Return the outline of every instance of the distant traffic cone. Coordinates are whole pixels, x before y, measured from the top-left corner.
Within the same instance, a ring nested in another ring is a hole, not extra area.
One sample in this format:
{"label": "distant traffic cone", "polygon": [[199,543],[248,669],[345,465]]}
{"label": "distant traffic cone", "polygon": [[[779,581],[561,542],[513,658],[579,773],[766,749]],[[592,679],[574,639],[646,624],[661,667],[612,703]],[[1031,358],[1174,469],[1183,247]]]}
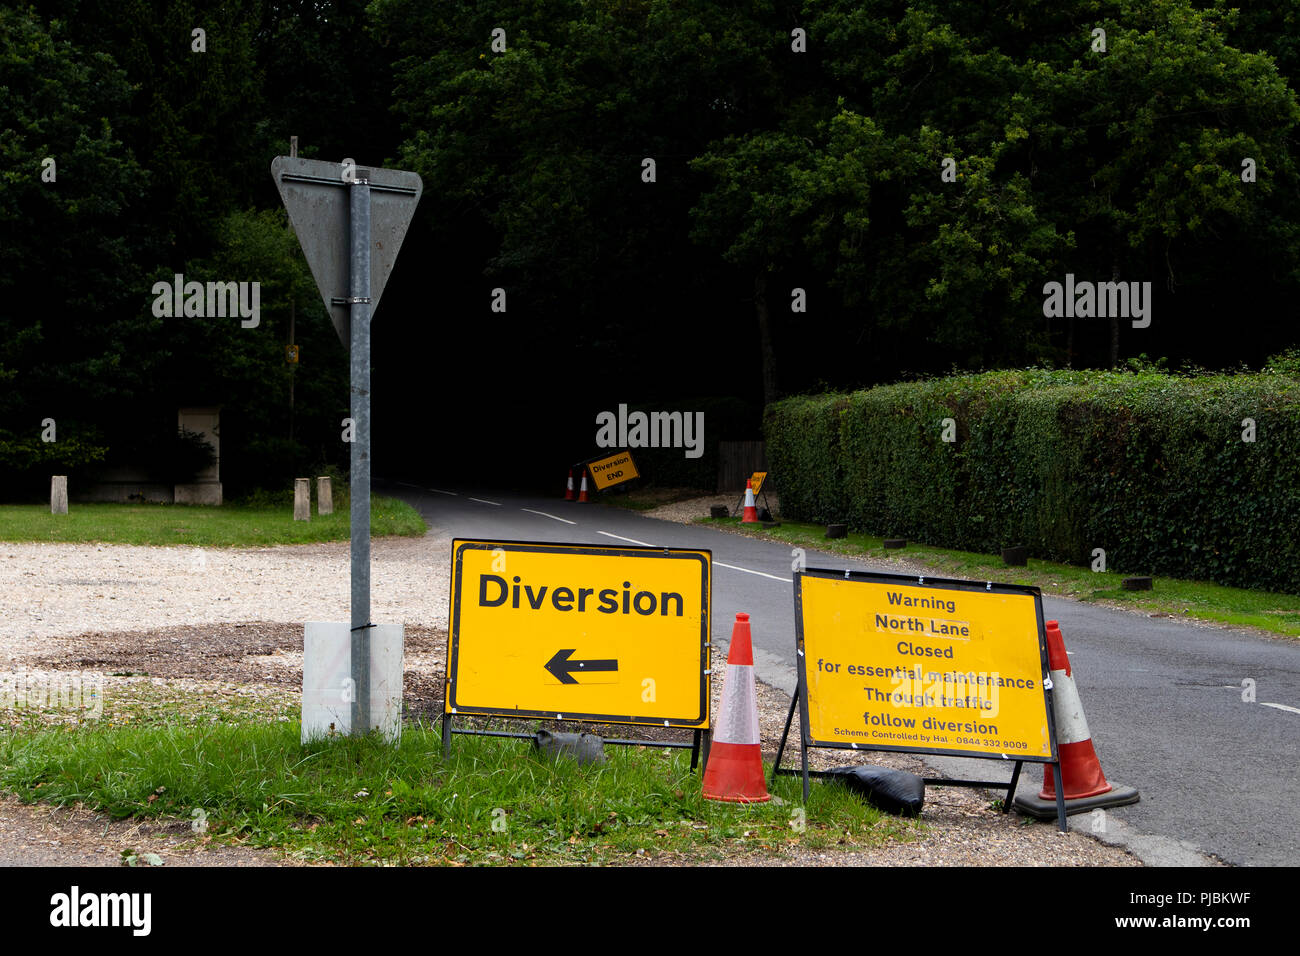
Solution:
{"label": "distant traffic cone", "polygon": [[752,486],[752,480],[747,479],[745,496],[744,501],[742,523],[758,523],[758,518]]}
{"label": "distant traffic cone", "polygon": [[564,500],[569,501],[575,501],[575,496],[574,485],[572,473],[572,468],[569,468],[566,489]]}
{"label": "distant traffic cone", "polygon": [[585,466],[582,471],[580,490],[578,500],[579,503],[585,503],[589,502],[587,483],[586,471]]}
{"label": "distant traffic cone", "polygon": [[767,791],[760,744],[751,634],[748,614],[737,613],[729,650],[721,704],[702,784],[705,799],[744,803],[769,801],[770,797]]}
{"label": "distant traffic cone", "polygon": [[[1118,806],[1139,802],[1139,793],[1135,788],[1111,784],[1106,780],[1094,748],[1058,622],[1046,621],[1049,666],[1053,687],[1053,707],[1062,783],[1067,814],[1109,806]],[[1056,791],[1050,765],[1044,765],[1044,784],[1037,798],[1017,796],[1014,803],[1018,809],[1032,816],[1045,819],[1056,817]]]}

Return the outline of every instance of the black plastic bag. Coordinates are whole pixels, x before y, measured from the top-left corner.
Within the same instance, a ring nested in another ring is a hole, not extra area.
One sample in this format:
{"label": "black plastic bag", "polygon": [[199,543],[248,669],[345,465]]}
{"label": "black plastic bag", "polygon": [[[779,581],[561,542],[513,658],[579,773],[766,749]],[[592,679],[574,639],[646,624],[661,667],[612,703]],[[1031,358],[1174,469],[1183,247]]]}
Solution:
{"label": "black plastic bag", "polygon": [[916,816],[920,814],[924,804],[925,784],[921,777],[905,771],[875,766],[852,766],[835,768],[828,771],[828,779],[840,782],[862,796],[873,806],[891,814],[905,816]]}
{"label": "black plastic bag", "polygon": [[576,759],[579,764],[606,763],[603,738],[597,735],[588,733],[555,733],[545,730],[539,730],[533,739],[534,747],[539,751],[551,756],[562,756]]}

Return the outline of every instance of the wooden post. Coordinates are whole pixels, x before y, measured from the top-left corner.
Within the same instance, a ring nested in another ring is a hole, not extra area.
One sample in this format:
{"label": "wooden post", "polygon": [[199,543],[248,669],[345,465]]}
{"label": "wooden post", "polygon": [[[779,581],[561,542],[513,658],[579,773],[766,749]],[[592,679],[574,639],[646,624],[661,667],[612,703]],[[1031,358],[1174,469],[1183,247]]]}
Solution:
{"label": "wooden post", "polygon": [[294,511],[294,520],[310,521],[310,483],[308,478],[297,478],[295,482]]}
{"label": "wooden post", "polygon": [[67,476],[52,476],[51,491],[51,514],[68,514]]}
{"label": "wooden post", "polygon": [[333,510],[332,493],[332,485],[330,476],[320,476],[316,479],[317,485],[318,515],[325,515],[332,514]]}

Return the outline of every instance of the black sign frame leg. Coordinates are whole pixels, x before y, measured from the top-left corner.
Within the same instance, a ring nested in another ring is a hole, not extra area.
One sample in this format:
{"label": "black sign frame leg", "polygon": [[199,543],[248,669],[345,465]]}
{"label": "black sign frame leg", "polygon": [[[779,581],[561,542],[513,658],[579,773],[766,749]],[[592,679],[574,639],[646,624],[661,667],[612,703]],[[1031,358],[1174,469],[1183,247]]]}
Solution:
{"label": "black sign frame leg", "polygon": [[795,710],[799,700],[799,690],[797,689],[792,697],[780,743],[778,747],[771,777],[771,785],[774,785],[778,774],[783,754],[787,741]]}
{"label": "black sign frame leg", "polygon": [[[804,685],[803,666],[801,670],[800,684],[798,688],[800,705],[801,737],[802,798],[805,807],[809,799],[810,793],[809,781],[810,773],[808,762],[809,741],[811,737],[807,687]],[[803,640],[799,640],[798,655],[802,662],[804,655]]]}
{"label": "black sign frame leg", "polygon": [[1008,787],[1002,810],[1004,814],[1008,813],[1013,802],[1024,761],[1017,760]]}
{"label": "black sign frame leg", "polygon": [[1066,810],[1064,800],[1064,792],[1060,765],[1059,760],[1051,764],[1055,786],[1058,821],[1058,827],[1061,832],[1067,832]]}
{"label": "black sign frame leg", "polygon": [[[692,753],[690,770],[694,773],[700,764],[702,755],[703,761],[707,765],[712,731],[702,728],[693,728],[692,743],[646,739],[602,738],[603,744],[609,745],[671,749],[690,749]],[[443,713],[441,720],[442,757],[444,761],[450,758],[452,734],[524,740],[535,740],[535,733],[477,729],[453,726],[453,714]],[[510,715],[495,715],[507,720],[534,720],[539,719],[532,715],[517,717]],[[480,714],[472,716],[486,716]]]}

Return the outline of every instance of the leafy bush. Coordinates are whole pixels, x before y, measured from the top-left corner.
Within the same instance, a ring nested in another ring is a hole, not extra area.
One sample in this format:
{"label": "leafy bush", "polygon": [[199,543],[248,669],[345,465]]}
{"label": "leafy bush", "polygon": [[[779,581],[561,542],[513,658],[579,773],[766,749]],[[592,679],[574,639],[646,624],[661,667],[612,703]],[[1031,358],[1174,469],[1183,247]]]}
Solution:
{"label": "leafy bush", "polygon": [[21,436],[0,427],[0,501],[38,500],[49,495],[51,476],[57,474],[68,475],[74,489],[97,462],[102,462],[109,451],[98,430],[69,423],[60,426],[57,441],[45,442],[38,433]]}
{"label": "leafy bush", "polygon": [[160,472],[170,484],[192,482],[203,471],[217,462],[217,455],[212,445],[201,433],[182,428],[163,446]]}
{"label": "leafy bush", "polygon": [[1265,364],[1265,370],[1279,374],[1300,377],[1300,347],[1294,347],[1269,357]]}
{"label": "leafy bush", "polygon": [[244,490],[266,489],[272,492],[287,492],[291,501],[295,478],[307,476],[304,463],[310,459],[310,454],[303,444],[294,440],[273,436],[260,436],[247,441],[238,457],[243,468],[231,478],[237,493],[242,494]]}
{"label": "leafy bush", "polygon": [[[1300,591],[1300,400],[1300,382],[1282,374],[1173,376],[1146,368],[1139,372],[1010,371],[890,385],[846,395],[789,398],[768,407],[765,418],[769,460],[782,489],[782,509],[791,517],[820,522],[842,521],[859,530],[987,553],[1009,545],[1026,544],[1038,558],[1088,562],[1095,547],[1105,549],[1110,569],[1139,573],[1162,573],[1230,584]],[[952,419],[952,441],[944,441],[944,419]]]}

